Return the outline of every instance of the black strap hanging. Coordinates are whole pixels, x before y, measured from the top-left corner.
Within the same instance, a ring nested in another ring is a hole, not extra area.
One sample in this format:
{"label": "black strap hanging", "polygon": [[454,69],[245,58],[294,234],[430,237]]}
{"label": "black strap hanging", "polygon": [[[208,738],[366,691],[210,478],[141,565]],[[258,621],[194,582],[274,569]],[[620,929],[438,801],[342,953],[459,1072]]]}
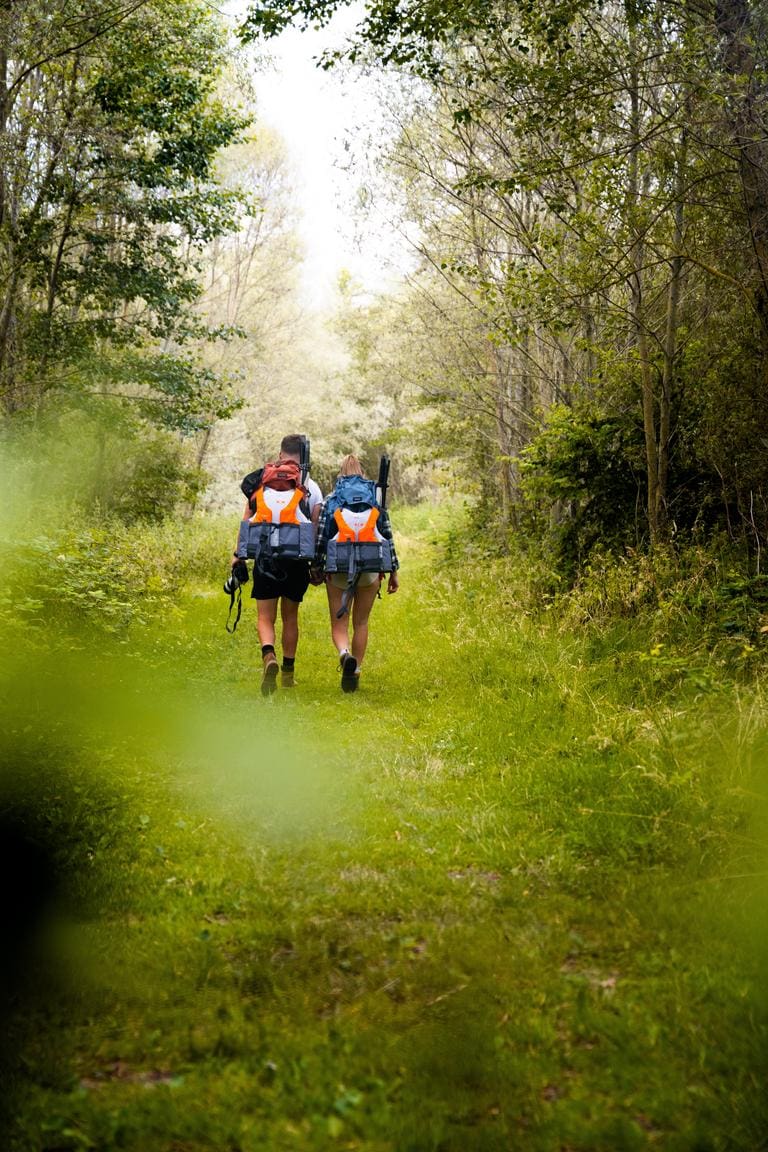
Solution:
{"label": "black strap hanging", "polygon": [[[237,584],[236,592],[234,588],[230,593],[230,607],[227,621],[225,626],[228,633],[233,634],[236,630],[241,616],[242,606],[242,596],[241,585]],[[237,610],[234,622],[230,628],[230,623],[235,603],[237,597]]]}

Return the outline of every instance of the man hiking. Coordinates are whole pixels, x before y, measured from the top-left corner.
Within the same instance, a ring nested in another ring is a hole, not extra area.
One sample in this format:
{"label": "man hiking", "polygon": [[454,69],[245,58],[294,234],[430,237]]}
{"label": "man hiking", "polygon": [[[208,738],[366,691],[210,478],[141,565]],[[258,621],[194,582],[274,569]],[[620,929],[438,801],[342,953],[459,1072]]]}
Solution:
{"label": "man hiking", "polygon": [[[276,690],[279,671],[282,687],[293,687],[296,652],[299,636],[298,616],[299,608],[310,581],[309,559],[273,558],[266,547],[255,559],[251,595],[257,602],[257,629],[261,646],[263,667],[261,687],[262,695],[269,696]],[[251,524],[260,521],[282,527],[287,523],[316,525],[323,500],[319,486],[306,475],[305,447],[307,443],[303,435],[291,434],[282,438],[278,460],[253,475],[257,482],[246,503],[243,519]],[[282,664],[278,665],[275,648],[278,604],[282,623]],[[233,556],[233,568],[239,558],[237,548]]]}

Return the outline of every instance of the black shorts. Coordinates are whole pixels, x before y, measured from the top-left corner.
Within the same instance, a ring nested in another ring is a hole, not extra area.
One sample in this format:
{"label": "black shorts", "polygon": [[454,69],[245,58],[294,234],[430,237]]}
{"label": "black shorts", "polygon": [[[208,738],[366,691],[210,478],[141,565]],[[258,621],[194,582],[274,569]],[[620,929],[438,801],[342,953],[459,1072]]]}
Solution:
{"label": "black shorts", "polygon": [[283,597],[300,604],[309,585],[309,564],[305,561],[284,561],[275,567],[275,575],[269,575],[259,570],[254,566],[251,598],[262,600]]}

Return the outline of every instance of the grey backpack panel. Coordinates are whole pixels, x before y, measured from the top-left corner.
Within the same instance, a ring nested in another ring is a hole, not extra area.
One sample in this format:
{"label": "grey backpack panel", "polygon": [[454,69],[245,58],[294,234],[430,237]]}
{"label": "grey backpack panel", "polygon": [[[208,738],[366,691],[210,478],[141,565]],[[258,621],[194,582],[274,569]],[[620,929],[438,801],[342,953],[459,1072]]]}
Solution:
{"label": "grey backpack panel", "polygon": [[242,520],[240,526],[237,552],[238,556],[249,559],[257,559],[261,557],[278,560],[312,560],[314,556],[315,542],[315,529],[312,523],[289,524],[251,523],[247,520]]}
{"label": "grey backpack panel", "polygon": [[327,546],[326,571],[333,573],[378,572],[392,572],[392,561],[390,541],[341,543],[332,539]]}

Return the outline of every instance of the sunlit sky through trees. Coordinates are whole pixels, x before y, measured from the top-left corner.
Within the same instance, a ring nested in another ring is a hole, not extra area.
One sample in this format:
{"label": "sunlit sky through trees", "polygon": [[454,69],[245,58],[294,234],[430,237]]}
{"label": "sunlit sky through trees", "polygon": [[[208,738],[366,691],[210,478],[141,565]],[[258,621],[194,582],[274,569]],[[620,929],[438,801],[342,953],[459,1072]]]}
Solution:
{"label": "sunlit sky through trees", "polygon": [[[260,119],[279,134],[288,149],[300,214],[298,229],[306,254],[302,275],[302,291],[308,305],[321,309],[331,306],[340,271],[348,270],[356,283],[370,292],[391,286],[409,259],[408,246],[379,211],[368,211],[364,220],[355,210],[366,175],[354,161],[364,155],[366,134],[380,135],[378,96],[374,80],[338,69],[325,72],[314,61],[326,49],[340,44],[350,36],[365,7],[357,2],[339,11],[328,28],[318,31],[289,29],[252,56],[259,60],[254,67],[254,82]],[[226,9],[234,21],[246,11],[246,0],[235,0]]]}

